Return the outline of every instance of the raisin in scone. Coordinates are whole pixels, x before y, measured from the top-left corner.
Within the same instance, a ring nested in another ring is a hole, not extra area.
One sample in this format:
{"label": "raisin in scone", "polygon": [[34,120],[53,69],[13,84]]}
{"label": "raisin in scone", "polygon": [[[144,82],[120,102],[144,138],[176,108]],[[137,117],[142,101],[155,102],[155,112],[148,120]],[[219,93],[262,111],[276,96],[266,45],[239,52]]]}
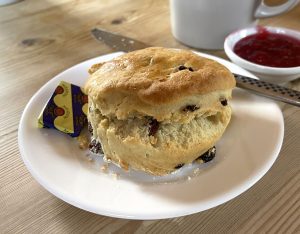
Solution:
{"label": "raisin in scone", "polygon": [[89,98],[89,107],[88,118],[91,128],[93,145],[99,148],[100,141],[105,157],[123,168],[131,168],[148,172],[155,175],[164,175],[176,170],[179,166],[193,161],[209,149],[214,146],[222,135],[230,120],[231,114],[231,109],[229,105],[232,90],[235,86],[235,79],[228,69],[215,61],[201,57],[189,51],[156,47],[152,47],[122,55],[110,61],[93,65],[89,71],[91,75],[88,80],[85,88]]}

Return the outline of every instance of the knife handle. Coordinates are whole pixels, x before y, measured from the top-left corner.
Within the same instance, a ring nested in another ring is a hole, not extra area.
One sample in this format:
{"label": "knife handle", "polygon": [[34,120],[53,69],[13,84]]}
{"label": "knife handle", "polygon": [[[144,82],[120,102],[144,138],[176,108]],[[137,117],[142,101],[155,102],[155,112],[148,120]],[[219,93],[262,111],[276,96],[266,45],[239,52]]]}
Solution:
{"label": "knife handle", "polygon": [[271,83],[236,74],[233,74],[236,79],[237,84],[237,88],[238,87],[254,92],[259,95],[274,99],[275,100],[284,102],[293,105],[300,107],[300,92],[296,90],[291,89]]}

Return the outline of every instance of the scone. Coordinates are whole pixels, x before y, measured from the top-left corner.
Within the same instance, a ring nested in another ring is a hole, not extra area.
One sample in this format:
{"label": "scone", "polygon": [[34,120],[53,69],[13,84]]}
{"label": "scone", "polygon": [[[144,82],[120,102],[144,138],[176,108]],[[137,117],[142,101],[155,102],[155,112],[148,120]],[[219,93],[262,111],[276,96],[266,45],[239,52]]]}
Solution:
{"label": "scone", "polygon": [[228,69],[215,61],[201,57],[189,51],[156,47],[152,47],[132,52],[120,56],[110,61],[93,65],[89,71],[91,75],[86,84],[85,88],[89,98],[89,110],[88,114],[92,135],[92,145],[98,149],[102,146],[105,158],[126,169],[131,168],[148,172],[154,175],[165,175],[188,163],[192,162],[216,144],[230,121],[231,113],[229,102],[232,90],[235,86],[235,79]]}

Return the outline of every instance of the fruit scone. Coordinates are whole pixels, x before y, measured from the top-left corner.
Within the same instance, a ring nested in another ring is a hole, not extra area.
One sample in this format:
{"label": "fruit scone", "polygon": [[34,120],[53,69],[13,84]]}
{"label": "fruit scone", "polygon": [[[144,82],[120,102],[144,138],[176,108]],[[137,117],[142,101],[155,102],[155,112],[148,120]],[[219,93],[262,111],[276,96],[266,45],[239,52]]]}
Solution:
{"label": "fruit scone", "polygon": [[215,61],[201,57],[189,51],[157,47],[152,47],[132,52],[122,55],[110,61],[93,65],[89,70],[90,76],[85,87],[89,100],[88,120],[92,134],[91,149],[97,153],[102,149],[106,159],[111,161],[125,169],[131,168],[148,172],[154,175],[165,175],[177,169],[183,165],[192,162],[213,147],[222,135],[231,118],[231,109],[228,102],[231,98],[232,90],[235,86],[235,79],[228,69]]}

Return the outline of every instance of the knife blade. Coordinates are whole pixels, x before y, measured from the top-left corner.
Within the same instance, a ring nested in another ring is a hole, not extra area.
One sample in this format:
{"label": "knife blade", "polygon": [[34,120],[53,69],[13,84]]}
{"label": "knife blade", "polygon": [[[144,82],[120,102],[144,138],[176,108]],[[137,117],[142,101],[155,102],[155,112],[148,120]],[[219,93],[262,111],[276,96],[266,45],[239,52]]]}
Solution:
{"label": "knife blade", "polygon": [[[281,101],[286,103],[300,107],[300,92],[296,90],[291,89],[275,84],[252,78],[238,74],[233,74],[236,80],[237,87],[250,91],[258,95],[273,99],[277,101]],[[131,51],[142,49],[152,46],[137,40],[114,33],[97,28],[91,29],[91,33],[95,38],[95,39],[104,43],[114,49],[118,51],[130,52]]]}
{"label": "knife blade", "polygon": [[130,52],[131,51],[142,49],[152,46],[144,43],[118,34],[106,31],[96,28],[91,30],[92,35],[98,40],[104,42],[105,44],[118,51]]}

